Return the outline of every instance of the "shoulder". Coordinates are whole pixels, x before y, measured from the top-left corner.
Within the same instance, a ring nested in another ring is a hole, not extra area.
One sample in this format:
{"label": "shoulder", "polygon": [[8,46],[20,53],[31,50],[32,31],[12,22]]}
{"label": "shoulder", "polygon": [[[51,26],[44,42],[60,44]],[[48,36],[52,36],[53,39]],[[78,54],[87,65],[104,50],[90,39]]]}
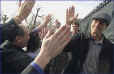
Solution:
{"label": "shoulder", "polygon": [[80,40],[86,39],[90,39],[90,33],[80,32],[78,33],[72,37]]}

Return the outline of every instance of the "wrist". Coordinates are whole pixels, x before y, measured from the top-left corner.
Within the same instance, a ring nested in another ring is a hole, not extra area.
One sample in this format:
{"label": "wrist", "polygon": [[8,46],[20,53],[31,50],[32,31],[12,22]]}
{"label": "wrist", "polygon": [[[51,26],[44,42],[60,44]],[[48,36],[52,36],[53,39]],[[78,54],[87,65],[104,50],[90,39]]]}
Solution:
{"label": "wrist", "polygon": [[37,57],[35,58],[34,63],[38,64],[43,70],[50,61],[52,59],[45,54],[47,53],[39,53]]}
{"label": "wrist", "polygon": [[17,24],[19,24],[23,21],[22,20],[19,16],[15,16],[14,19],[16,23]]}

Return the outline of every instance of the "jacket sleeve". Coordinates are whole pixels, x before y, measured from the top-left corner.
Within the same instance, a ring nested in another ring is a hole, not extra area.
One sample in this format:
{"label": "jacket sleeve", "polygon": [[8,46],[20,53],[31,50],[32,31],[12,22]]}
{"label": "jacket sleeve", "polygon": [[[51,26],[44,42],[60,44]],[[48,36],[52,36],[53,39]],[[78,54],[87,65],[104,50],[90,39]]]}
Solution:
{"label": "jacket sleeve", "polygon": [[25,68],[21,74],[44,74],[44,72],[39,65],[34,63],[33,61],[27,68]]}
{"label": "jacket sleeve", "polygon": [[1,39],[2,37],[1,42],[2,43],[6,40],[8,39],[8,35],[7,32],[10,25],[10,27],[13,26],[17,26],[19,24],[15,24],[17,23],[13,20],[15,19],[12,19],[7,22],[8,23],[2,24],[0,25],[1,35]]}
{"label": "jacket sleeve", "polygon": [[40,72],[39,72],[31,65],[28,66],[23,70],[21,74],[40,74]]}

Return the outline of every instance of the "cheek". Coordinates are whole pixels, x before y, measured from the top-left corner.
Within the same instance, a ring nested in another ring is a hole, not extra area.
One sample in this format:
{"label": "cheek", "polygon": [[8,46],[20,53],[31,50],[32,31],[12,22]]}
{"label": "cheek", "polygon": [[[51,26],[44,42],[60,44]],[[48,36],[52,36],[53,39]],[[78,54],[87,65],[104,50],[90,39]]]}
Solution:
{"label": "cheek", "polygon": [[95,27],[93,26],[91,26],[91,32],[94,32],[95,31]]}

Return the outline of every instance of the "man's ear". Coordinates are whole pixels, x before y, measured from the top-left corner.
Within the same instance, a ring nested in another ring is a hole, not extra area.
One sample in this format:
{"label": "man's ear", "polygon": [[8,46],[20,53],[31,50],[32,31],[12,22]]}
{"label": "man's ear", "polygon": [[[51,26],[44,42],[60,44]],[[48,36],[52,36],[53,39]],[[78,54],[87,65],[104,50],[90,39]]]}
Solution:
{"label": "man's ear", "polygon": [[22,37],[20,36],[16,36],[16,37],[15,41],[19,43],[22,41]]}

